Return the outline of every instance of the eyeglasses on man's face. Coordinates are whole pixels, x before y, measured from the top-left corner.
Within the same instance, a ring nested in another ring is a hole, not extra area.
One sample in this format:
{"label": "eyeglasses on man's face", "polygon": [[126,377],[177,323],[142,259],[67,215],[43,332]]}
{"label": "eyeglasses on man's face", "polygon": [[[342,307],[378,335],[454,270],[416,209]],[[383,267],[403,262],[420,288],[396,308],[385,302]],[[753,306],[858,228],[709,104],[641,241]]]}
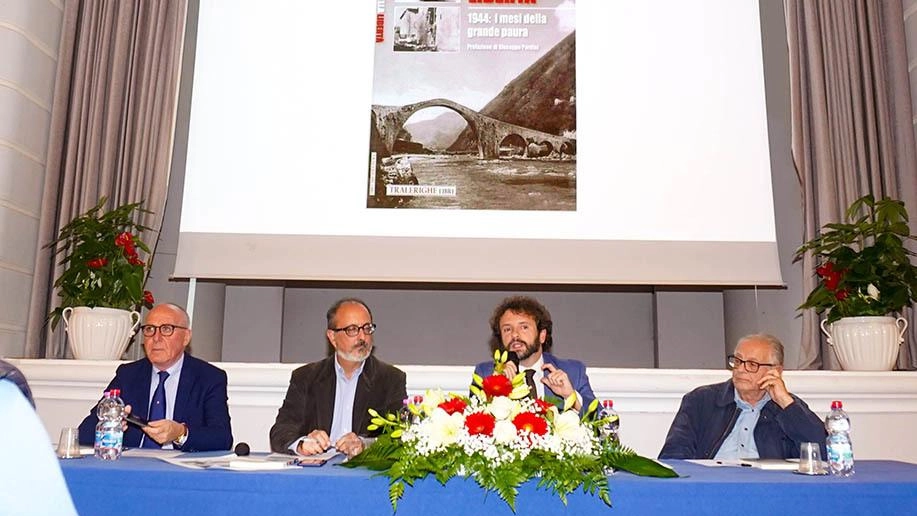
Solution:
{"label": "eyeglasses on man's face", "polygon": [[727,355],[727,364],[730,369],[735,369],[740,366],[744,366],[745,370],[750,373],[754,373],[758,372],[759,368],[763,366],[766,367],[773,367],[777,364],[764,363],[748,360],[744,360],[733,355]]}
{"label": "eyeglasses on man's face", "polygon": [[352,337],[356,337],[359,333],[362,330],[365,335],[372,335],[376,329],[376,325],[372,323],[367,323],[360,326],[355,324],[340,328],[332,328],[332,331],[337,332],[344,332],[346,336]]}
{"label": "eyeglasses on man's face", "polygon": [[140,327],[142,333],[144,337],[153,337],[158,330],[161,336],[168,337],[172,335],[176,329],[188,329],[187,327],[170,324],[154,325],[147,324]]}

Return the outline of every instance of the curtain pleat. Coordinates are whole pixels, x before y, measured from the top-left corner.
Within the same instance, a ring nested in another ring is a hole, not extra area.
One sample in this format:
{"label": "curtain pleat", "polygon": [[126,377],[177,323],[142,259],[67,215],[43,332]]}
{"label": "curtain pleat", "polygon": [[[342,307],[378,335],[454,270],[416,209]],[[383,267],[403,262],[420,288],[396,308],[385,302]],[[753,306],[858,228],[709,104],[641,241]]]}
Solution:
{"label": "curtain pleat", "polygon": [[141,200],[150,214],[142,215],[140,223],[155,229],[140,236],[151,248],[155,247],[165,208],[172,149],[187,4],[187,0],[67,0],[65,5],[51,122],[37,257],[26,338],[26,354],[30,357],[62,358],[67,355],[62,325],[53,332],[45,324],[47,314],[58,302],[52,284],[62,270],[43,246],[55,238],[60,227],[95,205],[102,196],[109,197],[109,208]]}

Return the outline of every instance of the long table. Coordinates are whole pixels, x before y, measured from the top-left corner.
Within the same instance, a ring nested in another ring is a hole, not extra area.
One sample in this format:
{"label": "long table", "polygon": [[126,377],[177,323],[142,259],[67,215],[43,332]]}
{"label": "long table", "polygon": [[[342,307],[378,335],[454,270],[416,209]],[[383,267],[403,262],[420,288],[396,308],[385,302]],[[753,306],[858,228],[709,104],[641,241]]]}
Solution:
{"label": "long table", "polygon": [[[328,514],[391,515],[387,480],[363,469],[352,470],[328,463],[324,467],[264,472],[186,469],[156,459],[123,457],[110,463],[89,457],[83,459],[62,461],[61,466],[77,510],[84,516],[186,514],[190,515],[307,514]],[[578,492],[569,498],[566,508],[553,493],[537,488],[534,481],[521,486],[515,514],[564,514],[575,515],[606,514],[752,515],[795,514],[914,514],[917,509],[917,465],[893,461],[858,461],[852,478],[809,477],[786,471],[768,471],[755,468],[710,468],[682,461],[666,461],[682,475],[676,479],[645,478],[619,472],[612,475],[609,481],[613,507],[609,508],[594,496]],[[471,479],[455,478],[443,486],[433,479],[426,479],[407,489],[396,514],[429,516],[461,514],[513,515],[507,505],[492,493],[486,495]],[[104,494],[108,492],[118,493],[114,499]]]}

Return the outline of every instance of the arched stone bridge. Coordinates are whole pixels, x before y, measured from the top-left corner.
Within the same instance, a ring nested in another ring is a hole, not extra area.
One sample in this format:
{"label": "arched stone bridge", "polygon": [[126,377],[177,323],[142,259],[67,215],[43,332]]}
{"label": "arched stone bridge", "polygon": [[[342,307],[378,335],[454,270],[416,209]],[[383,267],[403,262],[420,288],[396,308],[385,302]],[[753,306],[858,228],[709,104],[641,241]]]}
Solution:
{"label": "arched stone bridge", "polygon": [[454,111],[464,118],[476,136],[479,155],[482,159],[494,159],[498,157],[500,144],[507,136],[518,135],[527,143],[533,143],[541,145],[547,144],[551,146],[551,150],[571,155],[576,153],[576,140],[539,131],[508,123],[483,115],[467,107],[447,99],[439,98],[401,106],[392,106],[372,105],[374,123],[387,151],[391,154],[398,134],[406,122],[415,112],[428,107],[444,107]]}

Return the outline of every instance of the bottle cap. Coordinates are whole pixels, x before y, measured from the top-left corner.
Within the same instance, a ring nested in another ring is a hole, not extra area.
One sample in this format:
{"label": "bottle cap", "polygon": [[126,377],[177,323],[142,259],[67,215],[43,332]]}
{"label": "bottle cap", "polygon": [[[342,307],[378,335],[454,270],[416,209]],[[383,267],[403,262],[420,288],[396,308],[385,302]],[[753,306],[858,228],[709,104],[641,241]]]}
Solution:
{"label": "bottle cap", "polygon": [[835,400],[831,402],[831,408],[832,410],[844,408],[843,407],[842,401],[838,400]]}

